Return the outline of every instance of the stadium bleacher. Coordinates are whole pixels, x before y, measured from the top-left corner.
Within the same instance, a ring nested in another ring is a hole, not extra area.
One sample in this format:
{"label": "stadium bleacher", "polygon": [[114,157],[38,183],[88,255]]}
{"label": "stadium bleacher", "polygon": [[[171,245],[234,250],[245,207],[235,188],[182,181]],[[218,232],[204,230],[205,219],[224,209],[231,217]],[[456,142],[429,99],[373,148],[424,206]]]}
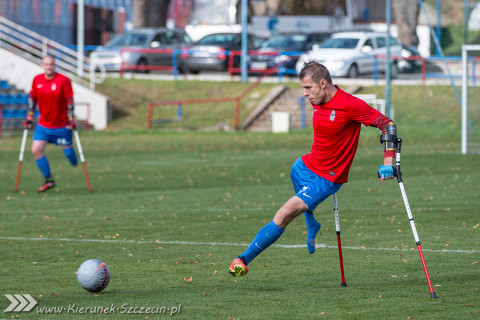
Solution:
{"label": "stadium bleacher", "polygon": [[[0,135],[7,131],[12,131],[20,129],[23,129],[23,122],[26,117],[27,113],[29,94],[21,91],[11,85],[5,80],[0,80]],[[36,119],[38,116],[38,110],[35,115]]]}
{"label": "stadium bleacher", "polygon": [[[5,80],[0,80],[0,137],[6,132],[24,130],[23,123],[26,118],[28,109],[29,93],[20,90],[10,84]],[[86,130],[90,129],[90,125],[87,120],[76,120],[77,128],[85,128]],[[86,107],[88,114],[90,106],[87,104],[79,102],[77,105],[84,108]],[[37,122],[39,113],[37,108],[34,115],[34,124]]]}

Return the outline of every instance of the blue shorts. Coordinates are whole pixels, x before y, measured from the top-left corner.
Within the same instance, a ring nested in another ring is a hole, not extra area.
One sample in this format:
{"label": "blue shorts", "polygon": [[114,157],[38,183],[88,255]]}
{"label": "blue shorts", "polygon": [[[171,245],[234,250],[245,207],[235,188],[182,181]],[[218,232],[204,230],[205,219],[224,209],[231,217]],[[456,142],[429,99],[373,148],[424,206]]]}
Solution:
{"label": "blue shorts", "polygon": [[44,127],[40,125],[37,125],[33,135],[33,140],[47,141],[48,143],[52,143],[56,145],[67,146],[72,146],[73,143],[72,138],[72,130],[66,129],[65,127],[52,129]]}
{"label": "blue shorts", "polygon": [[291,171],[291,179],[297,196],[304,201],[308,208],[308,212],[312,213],[319,204],[331,195],[336,193],[342,185],[341,183],[336,183],[329,181],[322,177],[312,172],[304,163],[301,158],[298,158],[293,165]]}

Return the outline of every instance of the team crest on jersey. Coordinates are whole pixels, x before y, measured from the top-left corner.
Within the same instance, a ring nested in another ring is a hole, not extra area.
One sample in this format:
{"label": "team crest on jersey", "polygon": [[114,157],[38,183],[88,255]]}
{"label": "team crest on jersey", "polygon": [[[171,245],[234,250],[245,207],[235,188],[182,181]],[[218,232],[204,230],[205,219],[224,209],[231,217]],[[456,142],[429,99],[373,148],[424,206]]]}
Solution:
{"label": "team crest on jersey", "polygon": [[51,90],[54,91],[56,90],[56,85],[54,82],[51,87]]}
{"label": "team crest on jersey", "polygon": [[335,110],[332,110],[331,114],[330,115],[330,121],[332,121],[333,122],[335,118]]}

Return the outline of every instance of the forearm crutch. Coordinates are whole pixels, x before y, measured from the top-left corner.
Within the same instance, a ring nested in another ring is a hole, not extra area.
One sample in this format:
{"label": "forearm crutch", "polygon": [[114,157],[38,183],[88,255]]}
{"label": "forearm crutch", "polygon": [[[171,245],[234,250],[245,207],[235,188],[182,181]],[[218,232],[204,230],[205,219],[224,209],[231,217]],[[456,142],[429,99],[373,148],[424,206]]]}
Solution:
{"label": "forearm crutch", "polygon": [[25,128],[23,134],[23,136],[20,150],[19,161],[16,178],[15,187],[14,191],[17,192],[18,190],[19,183],[22,165],[23,161],[23,157],[28,133],[28,129]]}
{"label": "forearm crutch", "polygon": [[82,164],[85,175],[88,188],[89,192],[92,192],[92,188],[91,186],[89,177],[86,166],[82,148],[80,141],[80,139],[78,133],[76,129],[73,129],[73,130],[75,137],[76,142],[78,149],[79,154]]}
{"label": "forearm crutch", "polygon": [[333,194],[334,211],[336,228],[337,239],[339,254],[340,265],[341,275],[342,280],[341,285],[343,287],[347,287],[347,285],[345,279],[343,261],[340,233],[340,225],[339,221],[338,208],[336,194]]}
{"label": "forearm crutch", "polygon": [[396,154],[396,168],[395,172],[402,195],[407,213],[410,222],[411,228],[413,232],[414,238],[418,248],[421,260],[425,273],[429,288],[430,292],[431,298],[436,298],[436,294],[433,289],[427,268],[421,247],[420,241],[418,235],[414,221],[403,184],[402,176],[400,168],[400,161],[401,147],[402,139],[398,137],[397,141]]}

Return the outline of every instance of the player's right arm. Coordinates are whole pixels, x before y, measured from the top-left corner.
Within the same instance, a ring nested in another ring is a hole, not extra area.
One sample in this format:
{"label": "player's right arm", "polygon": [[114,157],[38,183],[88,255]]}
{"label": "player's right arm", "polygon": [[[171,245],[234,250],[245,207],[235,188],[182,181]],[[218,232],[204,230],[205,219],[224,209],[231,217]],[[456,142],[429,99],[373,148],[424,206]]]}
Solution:
{"label": "player's right arm", "polygon": [[30,129],[31,128],[33,123],[33,119],[37,103],[32,97],[30,97],[28,103],[28,107],[26,120],[24,122],[24,126],[26,129]]}
{"label": "player's right arm", "polygon": [[396,126],[394,122],[383,114],[379,114],[377,118],[372,122],[371,126],[379,128],[382,132],[380,140],[384,147],[384,164],[379,167],[378,176],[381,181],[386,180],[393,179],[394,175],[394,170],[393,166],[396,153]]}

